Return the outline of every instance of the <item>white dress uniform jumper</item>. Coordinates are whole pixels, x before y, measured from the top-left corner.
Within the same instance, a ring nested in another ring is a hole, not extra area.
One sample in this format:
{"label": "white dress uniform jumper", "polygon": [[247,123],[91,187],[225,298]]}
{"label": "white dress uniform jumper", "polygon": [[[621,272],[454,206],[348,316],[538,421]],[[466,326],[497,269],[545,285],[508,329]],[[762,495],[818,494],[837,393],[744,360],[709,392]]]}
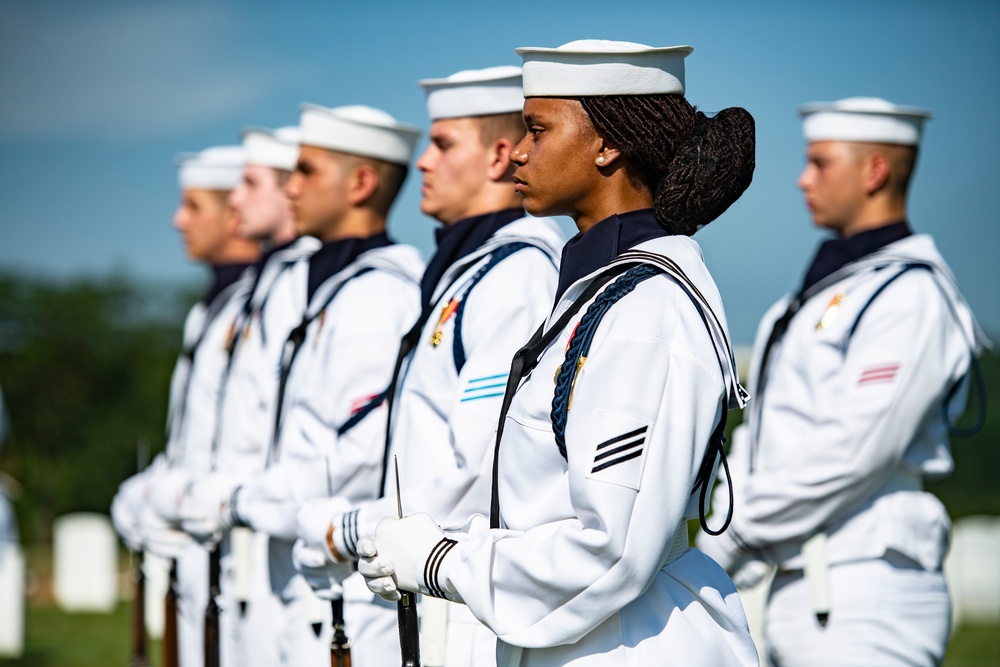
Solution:
{"label": "white dress uniform jumper", "polygon": [[[445,526],[462,526],[473,515],[486,513],[489,507],[491,450],[510,357],[544,318],[551,305],[558,274],[558,253],[565,240],[556,222],[549,218],[527,218],[519,208],[460,221],[439,232],[439,249],[422,281],[425,319],[419,327],[411,331],[412,349],[401,358],[392,402],[385,465],[395,457],[406,485],[405,512],[425,511]],[[448,667],[493,665],[494,638],[492,633],[459,605],[449,605],[443,664]],[[333,533],[340,553],[355,556],[358,539],[372,535],[380,519],[395,512],[396,499],[393,476],[384,476],[383,498],[345,514]],[[428,656],[441,649],[428,645]],[[482,241],[469,240],[478,233]],[[437,641],[425,635],[424,642]]]}
{"label": "white dress uniform jumper", "polygon": [[[220,400],[214,468],[239,478],[247,477],[264,469],[271,438],[281,353],[290,331],[300,322],[305,311],[308,259],[322,243],[311,237],[302,237],[290,243],[267,252],[255,266],[255,282],[236,323],[229,367]],[[224,666],[269,667],[274,664],[275,641],[273,617],[278,602],[269,585],[267,573],[267,534],[253,533],[248,528],[237,528],[225,535],[219,547],[221,554],[221,658]]]}
{"label": "white dress uniform jumper", "polygon": [[250,279],[246,265],[226,265],[215,269],[215,281],[207,296],[192,308],[185,321],[183,350],[175,367],[171,381],[166,450],[144,471],[124,481],[112,504],[112,516],[119,531],[132,547],[144,547],[161,556],[174,559],[176,569],[171,578],[178,596],[178,631],[179,655],[185,667],[203,665],[204,652],[203,637],[204,615],[207,599],[207,554],[203,549],[146,506],[146,498],[156,494],[163,478],[179,469],[188,474],[205,474],[211,469],[212,440],[216,424],[217,399],[229,357],[229,349],[234,335],[233,323],[243,305]]}
{"label": "white dress uniform jumper", "polygon": [[[476,530],[441,540],[427,564],[420,590],[463,603],[498,635],[497,659],[500,666],[756,665],[756,654],[735,588],[721,568],[687,543],[687,520],[701,515],[704,487],[712,481],[727,406],[745,404],[746,396],[737,380],[720,299],[697,244],[688,237],[665,237],[650,209],[611,217],[570,241],[563,254],[556,308],[531,343],[545,346],[523,380],[513,377],[507,389],[510,403],[497,438],[493,523],[502,530]],[[521,351],[511,368],[523,371]]]}
{"label": "white dress uniform jumper", "polygon": [[[312,593],[291,562],[296,510],[304,501],[337,494],[357,502],[377,498],[383,454],[380,444],[385,422],[385,408],[381,405],[352,421],[357,412],[385,389],[392,372],[393,353],[401,335],[416,317],[419,305],[418,280],[423,267],[415,248],[391,244],[384,234],[366,239],[351,239],[327,244],[310,259],[310,274],[311,292],[305,315],[284,342],[273,439],[266,469],[239,487],[233,501],[234,522],[268,534],[268,570],[271,587],[283,604],[281,619],[271,619],[279,628],[277,664],[318,664],[329,661],[330,613],[326,606],[321,631],[315,634],[308,616]],[[345,581],[344,602],[347,629],[356,647],[353,663],[359,667],[374,667],[398,658],[398,643],[380,642],[386,628],[395,628],[395,609],[368,591],[359,575]]]}
{"label": "white dress uniform jumper", "polygon": [[[746,430],[733,440],[733,476],[739,479],[736,517],[719,546],[736,563],[758,559],[778,565],[765,620],[769,650],[775,665],[879,664],[940,665],[949,634],[950,605],[941,568],[948,547],[950,520],[940,501],[923,490],[923,478],[947,475],[954,468],[948,439],[950,426],[964,408],[970,364],[987,343],[945,263],[928,235],[913,235],[903,222],[827,243],[814,262],[814,271],[837,245],[861,247],[860,256],[838,261],[821,276],[809,275],[802,293],[780,300],[762,320],[755,345],[755,399]],[[812,583],[830,592],[829,610],[815,610],[804,575],[803,545],[816,535],[825,535],[828,569],[815,575],[829,580]]]}

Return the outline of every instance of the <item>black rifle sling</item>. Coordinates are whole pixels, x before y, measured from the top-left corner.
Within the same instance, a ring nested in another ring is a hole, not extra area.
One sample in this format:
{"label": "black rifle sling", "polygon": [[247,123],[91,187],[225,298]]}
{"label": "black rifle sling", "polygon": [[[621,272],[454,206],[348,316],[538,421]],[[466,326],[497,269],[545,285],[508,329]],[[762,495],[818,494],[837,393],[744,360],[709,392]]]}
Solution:
{"label": "black rifle sling", "polygon": [[[712,334],[713,328],[705,314],[706,307],[726,346],[730,363],[735,367],[731,349],[724,335],[724,329],[702,294],[678,266],[668,258],[648,253],[633,251],[623,255],[621,259],[632,260],[613,264],[597,276],[548,331],[543,333],[544,326],[538,330],[528,343],[514,355],[503,400],[497,430],[494,452],[490,523],[492,528],[500,528],[499,487],[499,451],[505,420],[515,393],[520,383],[536,366],[542,354],[559,335],[579,309],[592,298],[613,279],[640,265],[649,265],[672,278],[693,302],[710,334],[722,370],[725,377],[725,363]],[[722,398],[722,417],[711,437],[711,442],[697,475],[697,482],[691,494],[701,488],[701,520],[703,529],[712,534],[719,534],[727,528],[732,514],[732,490],[730,485],[730,511],[721,530],[713,531],[708,528],[703,511],[705,498],[716,459],[720,458],[727,468],[723,446],[727,411],[726,398]],[[735,390],[745,396],[745,392],[737,385]]]}
{"label": "black rifle sling", "polygon": [[502,402],[498,423],[495,442],[493,468],[490,520],[491,528],[500,528],[500,518],[498,482],[499,474],[499,450],[506,417],[517,389],[523,379],[529,375],[536,366],[542,354],[563,331],[568,323],[575,315],[582,304],[588,301],[613,278],[628,269],[631,265],[612,265],[596,277],[550,328],[546,332],[544,322],[525,345],[517,351],[513,357]]}
{"label": "black rifle sling", "polygon": [[191,344],[184,347],[180,356],[188,360],[188,366],[184,380],[184,386],[179,398],[180,405],[176,408],[180,411],[175,421],[168,422],[167,441],[171,437],[173,424],[182,425],[186,417],[187,396],[190,390],[193,368],[198,349],[206,336],[210,327],[239,287],[241,281],[237,280],[218,294],[208,306],[202,326],[195,340]]}
{"label": "black rifle sling", "polygon": [[381,480],[379,487],[380,497],[384,496],[384,492],[389,466],[389,455],[391,444],[391,429],[393,409],[401,371],[405,360],[416,347],[419,342],[422,331],[432,314],[436,312],[441,301],[449,291],[465,274],[471,267],[505,246],[500,246],[489,253],[478,256],[467,262],[455,271],[451,280],[444,289],[440,291],[438,300],[428,304],[423,310],[414,325],[402,338],[393,371],[390,383],[386,390],[384,398],[387,409],[386,425]]}
{"label": "black rifle sling", "polygon": [[280,436],[283,406],[287,384],[291,369],[305,339],[308,326],[325,310],[344,287],[353,279],[372,271],[374,267],[368,266],[349,276],[333,289],[324,302],[322,307],[314,311],[311,315],[307,312],[300,323],[289,333],[283,351],[275,409],[275,419],[271,445],[268,461],[275,462],[278,457],[278,443]]}

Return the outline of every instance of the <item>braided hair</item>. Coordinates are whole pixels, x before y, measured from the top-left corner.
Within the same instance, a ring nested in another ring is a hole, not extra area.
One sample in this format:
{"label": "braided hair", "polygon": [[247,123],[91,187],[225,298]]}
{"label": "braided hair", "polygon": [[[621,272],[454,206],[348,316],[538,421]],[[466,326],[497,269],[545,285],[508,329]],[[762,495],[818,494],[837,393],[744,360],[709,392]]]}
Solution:
{"label": "braided hair", "polygon": [[727,108],[710,118],[690,104],[682,95],[640,95],[591,96],[578,98],[597,131],[617,146],[626,160],[627,173],[647,187],[653,196],[656,219],[670,234],[690,236],[719,216],[742,195],[751,182],[755,164],[755,129],[753,117],[744,109],[737,107]]}

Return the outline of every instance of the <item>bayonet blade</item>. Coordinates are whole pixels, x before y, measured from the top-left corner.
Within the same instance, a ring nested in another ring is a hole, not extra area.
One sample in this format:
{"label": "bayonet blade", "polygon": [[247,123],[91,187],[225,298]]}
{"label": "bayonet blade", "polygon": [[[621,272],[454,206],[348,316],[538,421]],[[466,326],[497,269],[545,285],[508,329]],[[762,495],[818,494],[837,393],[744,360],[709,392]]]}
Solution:
{"label": "bayonet blade", "polygon": [[403,519],[403,513],[401,501],[400,484],[400,480],[398,466],[398,459],[394,454],[395,481],[396,487],[398,519]]}

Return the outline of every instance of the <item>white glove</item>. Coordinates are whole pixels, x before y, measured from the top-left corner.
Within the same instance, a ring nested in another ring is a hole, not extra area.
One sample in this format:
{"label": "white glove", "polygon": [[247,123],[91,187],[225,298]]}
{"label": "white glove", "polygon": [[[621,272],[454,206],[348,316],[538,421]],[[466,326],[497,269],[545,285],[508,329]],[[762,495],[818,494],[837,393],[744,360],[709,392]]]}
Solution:
{"label": "white glove", "polygon": [[335,554],[330,549],[330,545],[327,539],[331,526],[336,530],[340,525],[342,515],[351,509],[351,503],[340,497],[307,500],[299,509],[296,515],[296,528],[297,536],[304,546],[315,551],[321,551],[329,561],[337,563],[344,561],[345,554]]}
{"label": "white glove", "polygon": [[696,547],[712,559],[731,575],[735,572],[745,563],[753,558],[750,554],[742,550],[738,543],[730,535],[728,531],[716,536],[712,536],[700,531],[696,538]]}
{"label": "white glove", "polygon": [[772,571],[773,566],[763,561],[755,559],[749,559],[744,561],[739,567],[732,572],[731,577],[738,589],[744,590],[752,588],[762,581]]}
{"label": "white glove", "polygon": [[[456,600],[456,592],[438,577],[441,564],[456,541],[447,537],[428,514],[416,514],[402,519],[387,517],[378,524],[374,541],[367,538],[359,541],[358,550],[361,557],[358,568],[370,590],[388,600],[400,600],[399,589]],[[433,554],[436,565],[425,575],[425,564]]]}
{"label": "white glove", "polygon": [[197,479],[191,484],[181,500],[180,511],[180,523],[183,530],[202,545],[213,546],[221,539],[223,532],[229,529],[232,524],[230,506],[229,502],[238,484],[233,478],[223,473],[213,473]]}
{"label": "white glove", "polygon": [[118,534],[129,549],[135,552],[141,551],[143,547],[142,531],[139,517],[144,505],[143,498],[147,479],[140,473],[125,480],[120,486],[112,501],[110,511],[112,522]]}
{"label": "white glove", "polygon": [[179,468],[166,468],[153,474],[146,486],[145,497],[146,502],[155,514],[159,516],[162,521],[168,524],[177,524],[180,520],[180,508],[182,500],[192,479],[192,472]]}
{"label": "white glove", "polygon": [[176,559],[187,549],[196,543],[184,532],[173,527],[163,520],[161,516],[150,508],[146,506],[140,514],[140,523],[143,536],[143,546],[152,553],[163,558]]}
{"label": "white glove", "polygon": [[292,552],[292,559],[295,566],[319,598],[327,600],[341,599],[343,595],[342,582],[353,574],[354,568],[352,562],[345,562],[337,563],[330,560],[326,552],[311,548],[300,539],[295,542]]}

